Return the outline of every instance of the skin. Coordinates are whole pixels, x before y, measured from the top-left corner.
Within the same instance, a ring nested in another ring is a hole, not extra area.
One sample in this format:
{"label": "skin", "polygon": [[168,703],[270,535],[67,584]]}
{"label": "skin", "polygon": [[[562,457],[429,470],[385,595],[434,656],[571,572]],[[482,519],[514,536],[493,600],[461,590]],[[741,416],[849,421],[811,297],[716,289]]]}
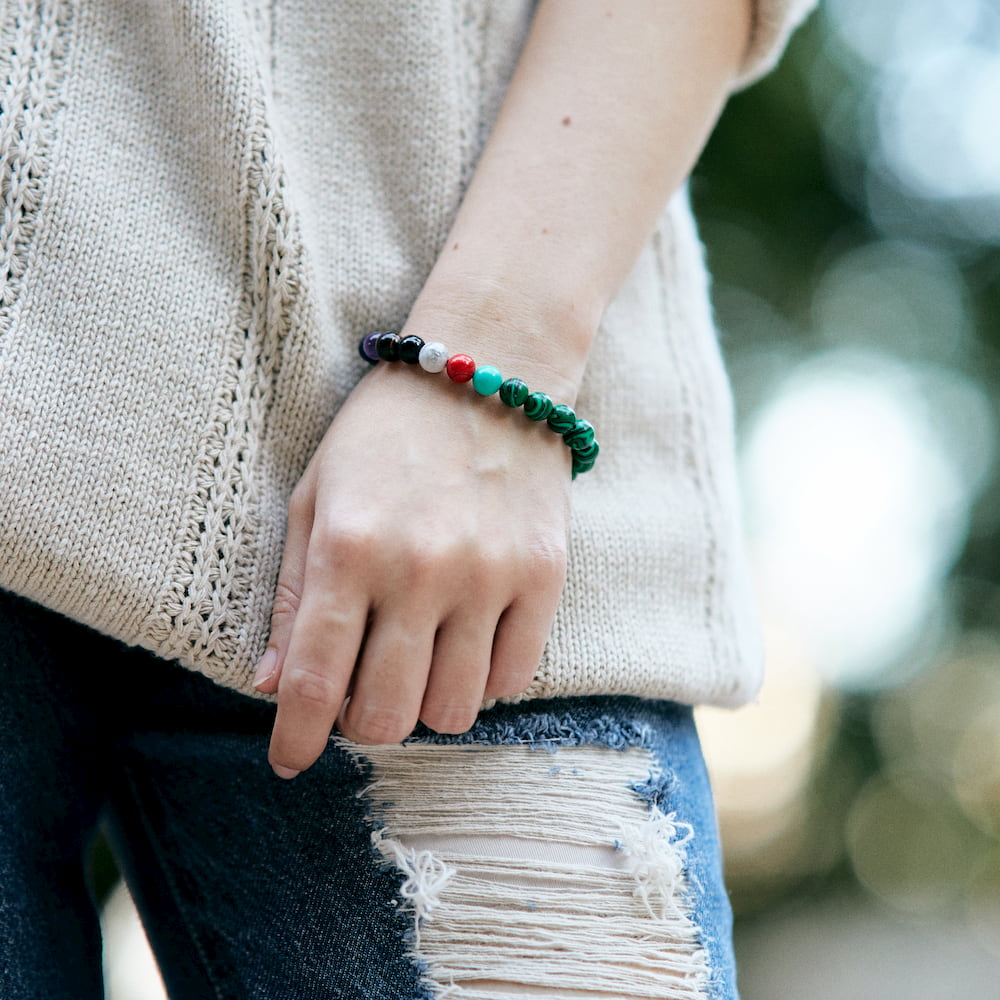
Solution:
{"label": "skin", "polygon": [[[401,741],[419,720],[438,732],[461,733],[471,726],[483,700],[518,694],[530,684],[548,636],[565,579],[571,480],[569,450],[553,432],[514,416],[494,398],[481,400],[471,388],[405,365],[379,364],[361,380],[332,423],[292,496],[269,647],[257,670],[257,689],[278,695],[278,708],[268,756],[275,773],[290,778],[316,762],[334,727],[362,745]],[[646,244],[669,197],[682,184],[714,123],[741,63],[750,32],[752,0],[542,0],[497,122],[452,229],[402,332],[442,342],[573,405],[602,313]],[[395,426],[420,429],[414,434],[371,435],[371,414],[392,413]]]}

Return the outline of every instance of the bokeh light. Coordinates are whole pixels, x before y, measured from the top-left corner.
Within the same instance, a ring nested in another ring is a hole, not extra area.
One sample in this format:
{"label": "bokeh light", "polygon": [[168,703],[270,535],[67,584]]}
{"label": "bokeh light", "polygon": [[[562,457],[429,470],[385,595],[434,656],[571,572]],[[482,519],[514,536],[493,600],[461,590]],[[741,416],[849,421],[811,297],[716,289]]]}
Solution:
{"label": "bokeh light", "polygon": [[827,867],[835,859],[831,853],[817,850],[811,827],[813,818],[804,793],[814,776],[818,759],[824,754],[836,719],[835,699],[824,691],[818,674],[791,637],[772,632],[766,636],[769,669],[766,683],[756,703],[736,714],[704,706],[697,710],[698,726],[712,775],[729,868],[740,872],[739,904],[756,905],[750,896],[770,893],[788,886],[807,873]]}
{"label": "bokeh light", "polygon": [[974,830],[940,800],[934,801],[903,788],[882,777],[874,777],[865,787],[854,803],[847,825],[847,843],[854,870],[863,885],[882,901],[900,910],[917,914],[955,913],[975,873],[978,839]]}
{"label": "bokeh light", "polygon": [[910,362],[918,359],[948,365],[961,364],[972,343],[973,325],[969,310],[969,297],[961,271],[950,256],[938,250],[913,242],[898,240],[879,240],[860,243],[834,255],[820,270],[812,296],[810,319],[820,337],[831,345],[881,350]]}
{"label": "bokeh light", "polygon": [[827,126],[828,152],[846,197],[866,202],[870,217],[888,231],[907,230],[962,239],[973,245],[1000,243],[1000,133],[994,125],[1000,101],[1000,8],[990,0],[954,0],[946,5],[930,0],[897,0],[890,4],[875,4],[860,0],[825,0],[821,12],[825,27],[823,57],[835,66],[813,76],[813,92],[818,112]]}
{"label": "bokeh light", "polygon": [[996,0],[824,1],[777,74],[731,104],[704,157],[692,189],[714,279],[713,295],[736,397],[747,520],[764,620],[769,671],[759,702],[728,720],[720,713],[698,712],[718,801],[737,922],[744,1000],[771,998],[925,1000],[961,994],[1000,996],[1000,625],[1000,482],[997,475],[997,430],[1000,408],[1000,7]]}
{"label": "bokeh light", "polygon": [[[765,606],[784,626],[795,631],[808,656],[829,682],[842,687],[869,686],[918,665],[912,657],[901,663],[916,638],[932,621],[942,582],[964,543],[970,507],[993,453],[988,407],[970,382],[954,395],[946,419],[926,403],[952,376],[929,369],[919,371],[897,359],[870,351],[842,350],[821,353],[795,367],[748,426],[744,459],[750,534],[756,553]],[[952,443],[967,432],[975,442],[956,449]],[[975,468],[955,456],[978,456]]]}

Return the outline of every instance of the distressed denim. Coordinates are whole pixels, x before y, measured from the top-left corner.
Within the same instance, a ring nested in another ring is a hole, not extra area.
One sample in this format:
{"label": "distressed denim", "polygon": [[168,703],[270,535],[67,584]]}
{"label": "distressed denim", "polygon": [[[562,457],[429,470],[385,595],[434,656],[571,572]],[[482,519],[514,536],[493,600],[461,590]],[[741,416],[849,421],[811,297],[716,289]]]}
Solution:
{"label": "distressed denim", "polygon": [[289,783],[274,777],[265,759],[274,706],[218,687],[200,676],[104,637],[14,596],[0,593],[0,804],[0,994],[4,1000],[102,998],[99,923],[86,886],[84,857],[102,822],[140,910],[171,998],[400,1000],[535,995],[552,998],[599,986],[593,996],[735,999],[730,912],[722,882],[712,803],[690,708],[625,697],[570,698],[494,707],[462,736],[442,736],[420,729],[400,747],[361,748],[334,737],[317,765]]}

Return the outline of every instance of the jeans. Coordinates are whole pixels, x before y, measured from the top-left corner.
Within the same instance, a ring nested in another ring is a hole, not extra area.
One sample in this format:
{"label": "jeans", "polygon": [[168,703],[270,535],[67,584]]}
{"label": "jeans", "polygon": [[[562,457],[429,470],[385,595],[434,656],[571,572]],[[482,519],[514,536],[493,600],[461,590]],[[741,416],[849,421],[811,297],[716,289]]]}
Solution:
{"label": "jeans", "polygon": [[388,1000],[542,997],[635,998],[735,998],[729,905],[721,880],[713,807],[690,708],[675,704],[624,697],[582,697],[497,706],[483,713],[470,733],[445,737],[420,728],[404,745],[361,748],[335,736],[317,764],[289,783],[274,776],[265,759],[274,706],[219,687],[201,676],[111,640],[17,597],[0,592],[0,950],[0,994],[5,1000],[102,998],[99,923],[85,881],[85,856],[101,823],[133,893],[172,1000],[266,998]]}

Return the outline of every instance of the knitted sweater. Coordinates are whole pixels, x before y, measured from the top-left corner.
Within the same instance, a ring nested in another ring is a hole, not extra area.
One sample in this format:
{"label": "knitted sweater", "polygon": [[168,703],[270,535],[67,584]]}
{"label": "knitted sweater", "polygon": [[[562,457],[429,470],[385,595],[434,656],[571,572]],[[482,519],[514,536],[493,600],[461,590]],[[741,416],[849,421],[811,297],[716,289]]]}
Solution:
{"label": "knitted sweater", "polygon": [[[252,668],[265,646],[290,492],[338,408],[367,368],[355,350],[361,333],[402,324],[439,251],[502,97],[531,19],[531,0],[282,0],[0,0],[0,456],[0,585],[248,693]],[[758,641],[738,525],[730,399],[711,319],[701,247],[683,194],[676,197],[602,322],[577,406],[597,427],[603,450],[595,469],[574,482],[568,578],[547,648],[527,697],[613,692],[733,705],[753,695],[759,680]],[[811,0],[759,0],[741,84],[767,69]],[[632,363],[634,342],[642,342],[642,365]]]}

